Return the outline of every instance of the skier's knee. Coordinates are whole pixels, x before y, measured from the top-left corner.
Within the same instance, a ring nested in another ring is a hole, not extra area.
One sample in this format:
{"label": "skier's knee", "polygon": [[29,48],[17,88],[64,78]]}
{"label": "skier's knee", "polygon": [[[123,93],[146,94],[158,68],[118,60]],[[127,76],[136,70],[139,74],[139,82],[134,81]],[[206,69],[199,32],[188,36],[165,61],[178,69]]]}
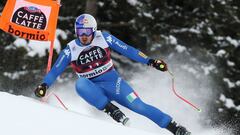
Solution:
{"label": "skier's knee", "polygon": [[91,81],[85,78],[79,78],[76,82],[76,90],[79,96],[80,96],[90,104],[96,107],[97,109],[102,110],[103,110],[108,101],[108,98],[102,93],[101,89],[100,89],[94,85]]}

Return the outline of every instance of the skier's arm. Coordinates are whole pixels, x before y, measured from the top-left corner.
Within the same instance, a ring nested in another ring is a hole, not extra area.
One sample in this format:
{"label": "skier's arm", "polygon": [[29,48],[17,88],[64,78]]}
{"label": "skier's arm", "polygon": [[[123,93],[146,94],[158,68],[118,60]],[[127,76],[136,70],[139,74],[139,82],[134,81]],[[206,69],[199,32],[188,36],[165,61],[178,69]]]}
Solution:
{"label": "skier's arm", "polygon": [[64,71],[71,61],[71,56],[69,47],[68,46],[63,50],[62,50],[58,57],[57,61],[55,63],[52,68],[44,78],[43,81],[43,83],[38,86],[35,90],[34,92],[37,97],[44,97],[46,93],[47,88],[51,86],[52,84],[60,74]]}
{"label": "skier's arm", "polygon": [[144,64],[146,64],[155,68],[158,70],[162,71],[166,71],[168,70],[167,65],[163,60],[157,59],[152,59],[146,56],[145,54],[138,50],[128,45],[112,35],[106,32],[102,32],[103,35],[106,41],[110,47],[111,48],[116,51],[129,58],[136,61],[140,62]]}
{"label": "skier's arm", "polygon": [[67,46],[66,48],[62,50],[57,59],[55,63],[52,68],[46,76],[44,77],[43,82],[44,83],[48,86],[46,87],[50,87],[52,84],[60,74],[64,71],[71,61],[71,56],[69,47]]}
{"label": "skier's arm", "polygon": [[149,59],[145,54],[138,50],[128,45],[112,35],[106,32],[102,32],[103,35],[110,48],[119,53],[135,61],[140,62],[144,64],[148,64],[149,60]]}

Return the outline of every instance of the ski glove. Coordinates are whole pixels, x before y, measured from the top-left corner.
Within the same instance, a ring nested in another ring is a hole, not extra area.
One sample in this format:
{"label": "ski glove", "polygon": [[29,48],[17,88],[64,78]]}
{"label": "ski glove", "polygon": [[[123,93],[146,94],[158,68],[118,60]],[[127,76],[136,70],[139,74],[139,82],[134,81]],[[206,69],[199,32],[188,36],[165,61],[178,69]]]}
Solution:
{"label": "ski glove", "polygon": [[38,86],[35,90],[35,96],[40,97],[38,98],[44,97],[46,93],[47,87],[46,83],[42,83],[42,84]]}
{"label": "ski glove", "polygon": [[158,70],[163,71],[163,72],[168,70],[167,65],[163,60],[154,59],[156,60],[152,59],[150,59],[148,63],[148,65],[153,67],[157,69]]}

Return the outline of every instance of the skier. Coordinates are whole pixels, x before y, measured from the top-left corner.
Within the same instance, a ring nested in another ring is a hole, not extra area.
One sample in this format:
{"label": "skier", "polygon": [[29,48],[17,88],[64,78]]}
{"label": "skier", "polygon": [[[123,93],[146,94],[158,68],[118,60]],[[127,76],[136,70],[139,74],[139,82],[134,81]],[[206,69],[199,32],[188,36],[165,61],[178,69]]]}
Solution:
{"label": "skier", "polygon": [[86,102],[100,110],[104,111],[116,121],[125,125],[129,119],[122,113],[118,107],[111,103],[113,100],[133,111],[150,119],[162,128],[165,128],[175,135],[190,135],[191,133],[187,131],[185,127],[176,124],[169,115],[164,113],[156,108],[143,102],[125,80],[123,80],[114,68],[112,60],[110,57],[110,49],[111,49],[131,59],[141,63],[146,64],[161,71],[168,71],[167,66],[165,62],[161,60],[148,58],[147,56],[140,51],[126,44],[109,33],[97,30],[97,24],[95,18],[88,14],[83,14],[76,18],[75,25],[75,31],[77,38],[68,43],[66,48],[62,50],[57,60],[50,71],[44,78],[42,83],[35,90],[35,95],[40,98],[45,96],[47,88],[51,86],[58,76],[63,72],[66,67],[70,64],[78,76],[79,78],[76,82],[76,91]]}

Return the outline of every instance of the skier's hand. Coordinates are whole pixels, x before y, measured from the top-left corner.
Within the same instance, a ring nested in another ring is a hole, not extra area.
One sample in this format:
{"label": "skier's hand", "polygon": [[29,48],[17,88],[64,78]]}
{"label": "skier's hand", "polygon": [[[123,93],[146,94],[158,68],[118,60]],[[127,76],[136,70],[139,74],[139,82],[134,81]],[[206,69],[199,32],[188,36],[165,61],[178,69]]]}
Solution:
{"label": "skier's hand", "polygon": [[34,95],[40,98],[45,96],[47,88],[47,85],[44,83],[43,83],[37,87],[34,92],[36,94]]}
{"label": "skier's hand", "polygon": [[157,69],[158,70],[163,71],[163,72],[168,70],[167,65],[163,60],[154,59],[156,60],[152,59],[150,59],[148,63],[148,65],[153,67]]}

